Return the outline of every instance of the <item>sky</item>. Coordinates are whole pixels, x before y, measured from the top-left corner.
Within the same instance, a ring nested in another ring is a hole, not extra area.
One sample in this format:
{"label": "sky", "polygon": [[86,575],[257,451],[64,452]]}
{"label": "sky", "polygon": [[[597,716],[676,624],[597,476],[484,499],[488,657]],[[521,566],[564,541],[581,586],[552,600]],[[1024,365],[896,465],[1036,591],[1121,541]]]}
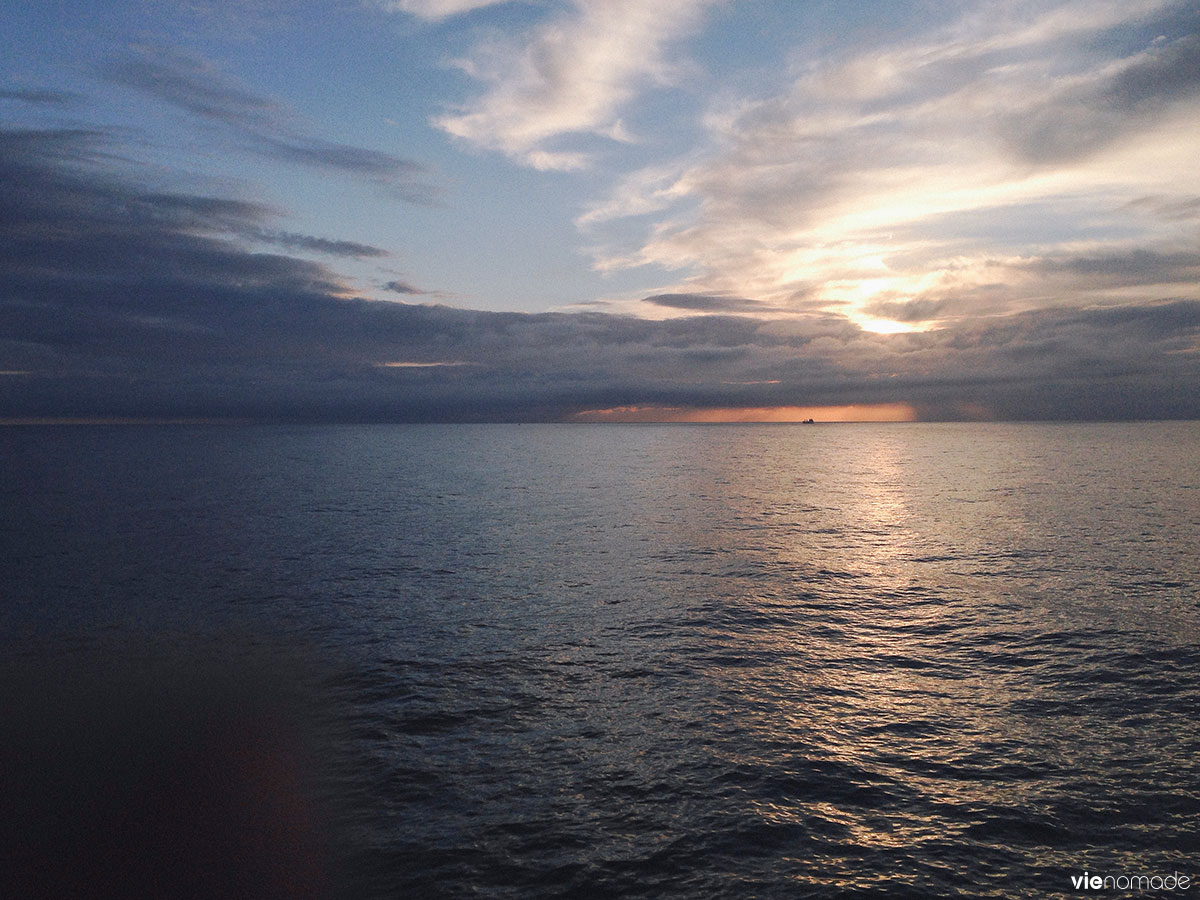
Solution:
{"label": "sky", "polygon": [[1193,1],[1037,2],[802,0],[50,0],[3,7],[0,25],[0,420],[229,418],[316,421],[689,421],[1200,418],[1200,9]]}

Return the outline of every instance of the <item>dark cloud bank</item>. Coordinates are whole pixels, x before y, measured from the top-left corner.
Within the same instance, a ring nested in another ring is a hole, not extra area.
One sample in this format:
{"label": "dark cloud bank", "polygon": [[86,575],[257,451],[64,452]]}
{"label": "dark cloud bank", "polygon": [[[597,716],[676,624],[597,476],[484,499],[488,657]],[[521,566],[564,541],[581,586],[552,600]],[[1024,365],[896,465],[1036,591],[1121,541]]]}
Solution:
{"label": "dark cloud bank", "polygon": [[[835,318],[776,320],[731,313],[758,309],[748,300],[680,295],[651,298],[652,304],[725,313],[654,321],[602,314],[517,314],[349,299],[332,270],[305,259],[246,250],[245,239],[342,255],[373,255],[375,248],[274,231],[266,207],[224,199],[143,191],[106,167],[103,132],[6,130],[0,135],[0,353],[0,417],[241,417],[314,421],[526,421],[567,419],[580,410],[632,405],[749,406],[909,402],[928,418],[955,418],[984,409],[997,418],[1061,419],[1200,417],[1200,302],[1166,298],[1136,306],[1066,309],[970,321],[934,332],[886,337],[869,334]],[[394,362],[456,365],[385,366]]]}

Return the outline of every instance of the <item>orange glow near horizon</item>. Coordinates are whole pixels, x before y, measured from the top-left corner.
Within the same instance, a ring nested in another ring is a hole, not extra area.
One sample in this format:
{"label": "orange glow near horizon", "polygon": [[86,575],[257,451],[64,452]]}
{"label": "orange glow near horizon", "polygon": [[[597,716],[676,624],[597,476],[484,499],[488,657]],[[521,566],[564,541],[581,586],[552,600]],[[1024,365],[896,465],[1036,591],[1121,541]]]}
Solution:
{"label": "orange glow near horizon", "polygon": [[817,422],[910,422],[916,420],[916,410],[908,403],[887,403],[883,404],[864,404],[812,406],[791,406],[744,408],[700,408],[653,406],[629,406],[583,411],[574,415],[572,420],[581,422],[648,423],[798,423],[811,419]]}

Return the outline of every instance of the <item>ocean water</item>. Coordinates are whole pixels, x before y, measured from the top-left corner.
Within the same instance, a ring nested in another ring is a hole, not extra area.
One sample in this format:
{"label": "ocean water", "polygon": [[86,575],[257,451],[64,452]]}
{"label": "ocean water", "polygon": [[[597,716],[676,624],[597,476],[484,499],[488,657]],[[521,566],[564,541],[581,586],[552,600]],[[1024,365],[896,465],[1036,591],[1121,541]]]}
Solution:
{"label": "ocean water", "polygon": [[[0,430],[4,654],[35,683],[157,654],[248,673],[285,648],[324,724],[300,795],[318,814],[321,879],[335,896],[361,898],[701,898],[1078,896],[1071,876],[1097,874],[1200,877],[1200,423],[677,426],[14,427]],[[131,679],[107,672],[19,698],[49,734],[67,684],[101,683],[123,711]],[[76,764],[70,804],[25,799],[34,816],[91,815],[89,776],[120,756],[105,750],[101,765]],[[259,680],[242,676],[238,697],[253,696]],[[142,741],[158,720],[139,713]]]}

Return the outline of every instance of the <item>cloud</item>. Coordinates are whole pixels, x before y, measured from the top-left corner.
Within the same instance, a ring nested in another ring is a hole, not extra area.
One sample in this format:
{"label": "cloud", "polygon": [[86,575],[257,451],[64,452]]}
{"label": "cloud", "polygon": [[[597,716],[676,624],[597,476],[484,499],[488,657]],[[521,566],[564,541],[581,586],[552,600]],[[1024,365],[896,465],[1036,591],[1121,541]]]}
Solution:
{"label": "cloud", "polygon": [[1200,197],[1145,196],[1136,198],[1128,202],[1125,208],[1135,210],[1143,211],[1170,221],[1200,219]]}
{"label": "cloud", "polygon": [[[650,266],[681,278],[667,292],[743,296],[799,312],[817,309],[878,331],[931,327],[949,317],[1002,314],[1090,302],[1084,292],[1093,286],[1124,302],[1158,299],[1159,274],[1137,264],[1144,256],[1167,257],[1195,244],[1189,229],[1200,192],[1200,138],[1193,124],[1200,107],[1199,18],[1181,3],[1149,2],[997,6],[965,4],[958,20],[900,32],[904,38],[874,46],[830,44],[799,60],[783,88],[763,96],[739,96],[730,89],[714,100],[705,119],[706,141],[679,158],[624,175],[608,196],[592,202],[575,223],[587,230],[599,272]],[[1023,265],[1030,260],[1108,255],[1123,255],[1128,265],[1121,278],[1082,278],[1072,286],[1065,274]],[[1177,295],[1200,297],[1200,284],[1173,280]]]}
{"label": "cloud", "polygon": [[416,163],[374,150],[307,137],[281,137],[261,135],[262,146],[270,149],[271,154],[282,160],[313,166],[340,170],[348,173],[384,179],[413,176],[423,172],[423,167]]}
{"label": "cloud", "polygon": [[432,189],[418,180],[426,171],[419,163],[384,152],[326,140],[307,133],[295,123],[295,116],[278,101],[260,96],[223,73],[216,64],[195,54],[142,47],[101,67],[101,73],[111,82],[143,92],[207,121],[225,126],[254,152],[271,159],[368,178],[386,186],[403,199],[423,203],[432,199]]}
{"label": "cloud", "polygon": [[456,111],[436,118],[434,123],[449,134],[486,149],[497,150],[522,163],[543,170],[573,170],[588,166],[589,154],[554,146],[555,139],[570,135],[596,135],[615,140],[628,140],[618,113],[643,84],[668,82],[671,69],[666,59],[666,45],[688,31],[712,0],[608,0],[604,2],[575,1],[569,10],[532,29],[519,44],[496,41],[478,46],[470,57],[458,62],[466,73],[489,86],[485,93]]}
{"label": "cloud", "polygon": [[430,21],[436,21],[491,6],[511,2],[511,0],[380,0],[379,7],[390,12],[403,12]]}
{"label": "cloud", "polygon": [[1133,246],[1096,244],[1090,245],[1085,253],[1062,247],[1042,256],[995,257],[968,265],[956,278],[946,272],[921,292],[880,292],[861,309],[864,314],[883,320],[925,327],[930,323],[945,324],[1039,309],[1102,308],[1155,303],[1165,295],[1200,297],[1200,255],[1190,250],[1154,250]]}
{"label": "cloud", "polygon": [[882,300],[874,302],[867,307],[866,311],[880,318],[905,323],[919,323],[944,318],[953,307],[951,301],[926,297],[914,300],[899,301],[893,300]]}
{"label": "cloud", "polygon": [[[324,421],[495,421],[566,420],[583,411],[627,406],[723,410],[858,404],[911,404],[925,417],[953,417],[966,408],[1004,417],[1200,417],[1200,301],[1184,298],[1103,308],[1079,306],[970,320],[937,331],[889,336],[866,333],[841,317],[819,313],[783,319],[717,313],[653,320],[597,313],[503,313],[410,303],[371,302],[350,297],[338,274],[318,263],[246,249],[246,234],[270,230],[271,211],[263,205],[181,193],[144,191],[107,151],[103,133],[80,131],[0,131],[0,215],[0,371],[23,373],[0,380],[0,417],[240,417]],[[741,297],[675,296],[666,303],[738,307]],[[1155,264],[1186,266],[1189,260],[1169,258]]]}
{"label": "cloud", "polygon": [[1077,280],[1087,280],[1092,289],[1099,286],[1096,282],[1139,285],[1194,284],[1200,281],[1200,253],[1194,251],[1166,253],[1154,252],[1142,249],[1135,249],[1094,255],[1042,259],[1029,262],[1026,267],[1041,273],[1066,274]]}
{"label": "cloud", "polygon": [[66,105],[76,102],[81,98],[78,93],[55,90],[41,89],[0,89],[0,100],[8,100],[37,105]]}
{"label": "cloud", "polygon": [[0,131],[0,156],[8,189],[0,206],[0,224],[7,240],[0,255],[10,295],[25,304],[88,304],[87,297],[101,291],[107,298],[104,305],[134,308],[153,293],[153,285],[180,287],[237,285],[250,289],[267,285],[325,291],[340,289],[334,276],[315,264],[286,257],[243,252],[229,241],[229,235],[260,234],[270,211],[263,205],[219,198],[138,190],[104,171],[103,135],[93,131]]}
{"label": "cloud", "polygon": [[1143,130],[1173,105],[1200,97],[1200,35],[1190,34],[1171,41],[1162,39],[1146,50],[1067,87],[1036,106],[1014,112],[1004,119],[1003,128],[1008,141],[1022,158],[1035,163],[1052,163],[1079,158],[1120,140],[1131,132]]}
{"label": "cloud", "polygon": [[[4,162],[16,171],[32,171],[41,172],[79,162],[95,162],[105,154],[106,145],[112,136],[107,130],[99,128],[64,128],[40,129],[0,128],[0,149]],[[9,204],[26,194],[21,185],[13,183],[14,190],[0,197]]]}
{"label": "cloud", "polygon": [[575,221],[576,227],[585,228],[616,219],[652,214],[668,209],[692,193],[692,188],[682,176],[687,167],[681,164],[667,164],[645,168],[623,176],[605,200],[591,203]]}
{"label": "cloud", "polygon": [[313,251],[334,256],[358,258],[375,258],[388,256],[387,250],[353,241],[334,240],[290,232],[256,228],[249,228],[239,233],[246,237],[288,249]]}
{"label": "cloud", "polygon": [[197,55],[178,50],[169,51],[142,46],[124,58],[112,60],[101,66],[100,71],[110,82],[141,91],[200,117],[218,121],[244,129],[272,128],[285,112],[279,104],[254,93],[223,74],[214,63]]}
{"label": "cloud", "polygon": [[405,281],[393,280],[382,285],[384,290],[402,295],[422,295],[428,292],[414,286]]}
{"label": "cloud", "polygon": [[642,302],[668,308],[701,312],[760,312],[768,311],[772,308],[756,300],[746,298],[704,294],[668,293],[645,297]]}

